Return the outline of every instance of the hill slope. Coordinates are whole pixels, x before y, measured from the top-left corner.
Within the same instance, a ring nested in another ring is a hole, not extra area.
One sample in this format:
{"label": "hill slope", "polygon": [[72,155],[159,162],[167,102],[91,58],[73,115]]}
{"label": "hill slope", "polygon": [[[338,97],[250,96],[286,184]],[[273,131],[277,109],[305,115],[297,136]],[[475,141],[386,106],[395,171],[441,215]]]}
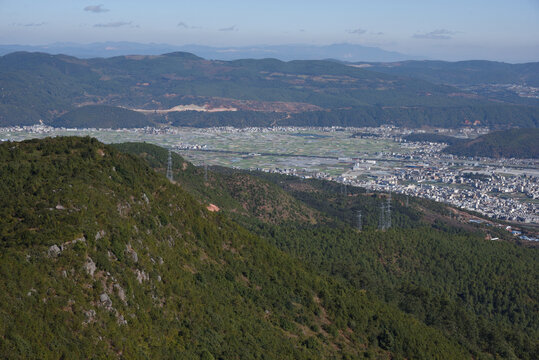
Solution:
{"label": "hill slope", "polygon": [[148,120],[143,114],[123,108],[99,105],[93,105],[91,106],[83,106],[75,109],[57,118],[51,122],[51,125],[56,127],[77,128],[81,128],[85,127],[89,124],[96,128],[110,128],[114,129],[121,128],[140,128],[148,125]]}
{"label": "hill slope", "polygon": [[398,357],[423,359],[470,358],[470,354],[454,341],[394,307],[370,298],[365,292],[307,270],[301,263],[229,220],[222,214],[207,211],[186,191],[157,174],[140,159],[88,138],[55,138],[0,144],[0,325],[0,353],[9,358],[175,358],[303,358]]}
{"label": "hill slope", "polygon": [[435,61],[405,61],[396,63],[373,63],[369,69],[390,74],[419,78],[434,83],[441,84],[464,85],[491,84],[525,84],[536,87],[539,86],[539,62],[519,64],[511,64],[499,62],[487,61],[461,61],[457,62]]}
{"label": "hill slope", "polygon": [[408,141],[417,142],[422,142],[445,143],[449,145],[459,144],[467,140],[459,138],[452,136],[443,135],[434,133],[413,133],[404,137],[404,139]]}
{"label": "hill slope", "polygon": [[[419,79],[380,73],[329,61],[297,61],[283,62],[275,59],[220,61],[209,61],[188,53],[173,53],[157,56],[125,56],[102,59],[79,59],[62,55],[53,56],[41,53],[13,53],[0,57],[0,83],[3,89],[0,105],[0,126],[35,123],[40,119],[49,124],[60,115],[81,105],[96,104],[136,109],[164,111],[148,118],[148,123],[159,122],[181,125],[196,123],[200,126],[216,125],[224,121],[229,125],[241,126],[278,124],[289,125],[313,124],[327,126],[344,124],[357,126],[386,123],[411,126],[436,125],[451,127],[476,122],[481,125],[516,126],[536,127],[539,116],[538,107],[502,103],[445,85],[438,85]],[[225,109],[238,111],[190,113],[170,111],[179,105],[196,105],[206,110]],[[84,127],[94,127],[93,118],[88,115]],[[264,114],[254,117],[248,115],[254,112]],[[215,119],[217,113],[221,118]]]}
{"label": "hill slope", "polygon": [[[437,328],[469,349],[478,358],[493,356],[532,359],[539,346],[534,339],[538,333],[537,301],[529,301],[538,297],[535,276],[538,251],[505,241],[497,242],[485,240],[486,235],[511,241],[512,236],[502,229],[492,226],[473,226],[469,224],[470,215],[442,204],[422,199],[407,199],[393,194],[392,229],[386,232],[377,230],[380,206],[387,201],[386,194],[370,194],[359,188],[349,188],[345,196],[338,183],[253,172],[245,172],[216,167],[209,170],[206,181],[203,169],[194,167],[177,155],[173,154],[174,180],[193,194],[205,205],[212,203],[224,212],[307,266],[313,271],[347,283],[351,286],[416,317],[419,321]],[[150,144],[128,143],[113,146],[146,159],[156,170],[164,174],[167,160],[167,150]],[[363,232],[359,235],[356,229],[358,209],[362,214]]]}
{"label": "hill slope", "polygon": [[539,129],[512,129],[510,130],[493,132],[465,142],[460,142],[444,149],[444,152],[462,156],[474,156],[500,158],[500,157],[511,158],[539,158]]}
{"label": "hill slope", "polygon": [[368,64],[368,69],[383,73],[421,79],[434,83],[455,86],[464,91],[506,102],[539,106],[539,100],[534,89],[539,87],[539,62],[516,64],[488,61],[464,61],[456,62],[434,61],[406,61],[394,63],[378,63]]}

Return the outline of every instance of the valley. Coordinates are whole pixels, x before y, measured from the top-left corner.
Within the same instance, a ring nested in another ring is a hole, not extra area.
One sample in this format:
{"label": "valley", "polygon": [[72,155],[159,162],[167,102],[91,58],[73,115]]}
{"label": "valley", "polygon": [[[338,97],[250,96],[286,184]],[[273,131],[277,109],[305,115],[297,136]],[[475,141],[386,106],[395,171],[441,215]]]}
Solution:
{"label": "valley", "polygon": [[[336,181],[344,185],[420,197],[446,203],[493,218],[522,224],[539,225],[539,161],[535,159],[514,159],[456,156],[441,152],[447,146],[442,143],[405,141],[405,137],[418,130],[388,126],[372,128],[308,127],[230,128],[209,128],[203,129],[167,127],[112,130],[102,129],[63,129],[38,125],[31,127],[0,128],[0,139],[18,141],[35,137],[77,135],[94,137],[106,143],[137,142],[147,142],[171,149],[197,165],[220,166]],[[486,128],[462,128],[453,130],[443,129],[432,129],[460,139],[471,139],[487,132]],[[537,240],[537,235],[519,235],[526,239]]]}

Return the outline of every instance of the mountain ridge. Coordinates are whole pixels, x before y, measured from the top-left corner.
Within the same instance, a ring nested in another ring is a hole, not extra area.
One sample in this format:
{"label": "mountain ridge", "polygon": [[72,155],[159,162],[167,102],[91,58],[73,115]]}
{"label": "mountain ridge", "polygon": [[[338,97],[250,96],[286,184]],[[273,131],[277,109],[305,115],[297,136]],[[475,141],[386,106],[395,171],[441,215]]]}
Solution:
{"label": "mountain ridge", "polygon": [[[162,115],[148,114],[148,124],[169,124],[179,126],[226,126],[312,125],[319,126],[369,126],[387,123],[402,126],[416,127],[425,125],[447,127],[457,127],[475,123],[484,126],[512,127],[536,127],[539,118],[538,107],[475,94],[451,86],[399,75],[391,75],[330,61],[300,60],[285,62],[276,59],[220,61],[206,60],[189,53],[177,53],[155,56],[121,56],[109,58],[80,59],[63,55],[18,52],[0,57],[0,83],[4,89],[0,106],[0,125],[26,125],[40,122],[50,123],[64,114],[84,105],[103,105],[148,111],[169,109],[181,105],[193,105],[210,109],[235,108],[239,112],[173,112]],[[94,127],[90,116],[84,127]],[[114,127],[125,127],[118,123]]]}
{"label": "mountain ridge", "polygon": [[100,42],[91,44],[59,43],[44,45],[0,45],[0,56],[15,51],[39,51],[57,54],[65,54],[85,58],[118,56],[138,54],[145,55],[157,55],[170,52],[180,51],[194,53],[201,57],[219,60],[233,60],[245,58],[253,58],[257,59],[271,57],[278,58],[285,61],[302,59],[307,60],[322,60],[328,58],[333,58],[344,61],[394,61],[412,59],[419,59],[420,57],[401,54],[397,52],[384,50],[379,48],[347,43],[324,45],[293,44],[285,45],[264,45],[217,47],[192,44],[182,45],[159,44],[153,43],[145,44],[130,42]]}

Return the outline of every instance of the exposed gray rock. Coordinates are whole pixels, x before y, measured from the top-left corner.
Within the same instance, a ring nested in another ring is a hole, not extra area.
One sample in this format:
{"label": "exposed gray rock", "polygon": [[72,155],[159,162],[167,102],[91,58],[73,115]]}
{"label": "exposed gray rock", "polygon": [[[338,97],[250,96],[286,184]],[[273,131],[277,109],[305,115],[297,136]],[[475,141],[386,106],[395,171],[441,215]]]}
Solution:
{"label": "exposed gray rock", "polygon": [[146,194],[144,192],[142,196],[143,200],[147,203],[145,204],[149,204],[149,200]]}
{"label": "exposed gray rock", "polygon": [[54,257],[54,258],[59,256],[61,252],[60,246],[59,248],[56,244],[54,245],[52,245],[48,250],[48,256],[50,257]]}
{"label": "exposed gray rock", "polygon": [[90,257],[88,257],[85,264],[84,263],[83,267],[87,273],[91,276],[93,276],[97,268],[96,269],[96,265]]}
{"label": "exposed gray rock", "polygon": [[108,309],[111,309],[112,307],[112,301],[108,295],[109,294],[103,293],[100,296],[100,301],[103,306]]}
{"label": "exposed gray rock", "polygon": [[58,210],[65,210],[65,207],[60,204],[59,204],[54,207]]}
{"label": "exposed gray rock", "polygon": [[149,275],[143,271],[136,269],[135,271],[137,279],[140,284],[142,284],[143,281],[148,281],[149,279]]}
{"label": "exposed gray rock", "polygon": [[96,311],[92,309],[91,309],[87,311],[84,311],[85,316],[90,317],[95,317],[96,313]]}
{"label": "exposed gray rock", "polygon": [[86,318],[86,320],[82,323],[85,325],[86,325],[95,321],[96,311],[92,309],[88,310],[83,312]]}
{"label": "exposed gray rock", "polygon": [[124,315],[122,315],[118,313],[117,316],[117,321],[119,325],[127,325],[127,322],[123,316]]}
{"label": "exposed gray rock", "polygon": [[117,292],[119,298],[125,303],[126,303],[126,295],[124,289],[118,284],[114,284],[114,288]]}
{"label": "exposed gray rock", "polygon": [[138,255],[134,249],[132,248],[131,244],[127,244],[126,247],[126,251],[127,253],[136,264],[138,261]]}
{"label": "exposed gray rock", "polygon": [[104,230],[100,230],[96,233],[95,238],[95,240],[98,240],[104,237],[106,234]]}

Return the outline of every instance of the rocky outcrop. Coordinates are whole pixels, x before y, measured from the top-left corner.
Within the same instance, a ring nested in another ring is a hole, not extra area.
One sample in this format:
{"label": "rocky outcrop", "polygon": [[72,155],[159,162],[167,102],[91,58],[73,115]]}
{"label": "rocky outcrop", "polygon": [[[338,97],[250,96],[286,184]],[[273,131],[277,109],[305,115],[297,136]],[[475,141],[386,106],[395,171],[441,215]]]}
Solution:
{"label": "rocky outcrop", "polygon": [[89,257],[88,257],[84,265],[83,266],[84,270],[91,276],[94,276],[94,274],[97,268],[96,265],[93,260]]}
{"label": "rocky outcrop", "polygon": [[136,251],[132,248],[131,244],[127,244],[126,246],[126,250],[125,250],[128,255],[133,261],[135,263],[139,262],[138,261],[138,255]]}
{"label": "rocky outcrop", "polygon": [[58,257],[61,253],[61,250],[59,246],[55,244],[56,245],[52,245],[48,250],[48,252],[47,252],[49,257],[54,258]]}

